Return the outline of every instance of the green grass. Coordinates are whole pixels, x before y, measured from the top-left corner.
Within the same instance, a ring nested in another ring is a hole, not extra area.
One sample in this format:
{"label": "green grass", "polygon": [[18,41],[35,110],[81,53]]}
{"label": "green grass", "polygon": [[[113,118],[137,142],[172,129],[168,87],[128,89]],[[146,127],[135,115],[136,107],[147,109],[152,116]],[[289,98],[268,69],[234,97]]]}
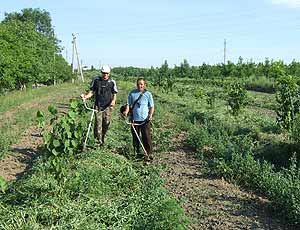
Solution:
{"label": "green grass", "polygon": [[[8,193],[0,196],[0,228],[8,229],[13,228],[21,229],[36,228],[50,229],[55,228],[62,229],[66,228],[79,229],[183,229],[188,227],[187,220],[178,202],[173,199],[163,187],[163,183],[159,176],[161,169],[153,166],[144,166],[136,160],[132,150],[130,127],[124,123],[118,114],[119,107],[126,102],[128,92],[135,87],[135,79],[126,82],[116,79],[120,91],[118,97],[112,123],[108,132],[106,149],[83,153],[77,156],[66,157],[62,159],[58,168],[53,167],[52,160],[44,157],[37,159],[32,170],[28,176],[17,182],[9,185]],[[256,191],[262,192],[274,202],[274,206],[285,211],[290,222],[296,223],[298,204],[292,197],[298,197],[299,193],[293,186],[298,186],[299,182],[292,177],[297,172],[281,171],[280,167],[274,170],[269,163],[259,164],[264,160],[271,160],[276,146],[276,154],[283,154],[280,145],[275,146],[274,142],[283,143],[289,145],[287,138],[277,129],[275,118],[267,112],[274,107],[274,95],[259,93],[251,93],[250,105],[237,117],[231,116],[228,109],[225,91],[219,87],[176,84],[177,89],[170,92],[164,92],[148,84],[148,89],[153,94],[155,102],[155,115],[152,124],[153,141],[155,148],[155,153],[167,151],[173,145],[171,137],[180,132],[189,132],[189,138],[188,143],[195,149],[195,154],[209,162],[211,167],[211,172]],[[23,120],[24,115],[34,117],[32,108],[28,108],[0,127],[7,135],[10,125],[15,124],[15,136],[21,135],[18,130],[24,129],[35,121],[29,119],[28,123]],[[220,96],[216,98],[215,108],[211,108],[207,103],[205,97],[196,98],[193,93],[193,89],[201,90],[205,92],[218,91]],[[60,95],[64,98],[75,96],[87,88],[88,83],[68,88],[71,92],[64,94],[66,90],[56,91],[55,95]],[[38,100],[45,100],[43,105],[56,102],[44,99],[42,92]],[[284,196],[284,184],[288,187],[288,195]],[[47,105],[38,107],[46,110]],[[187,88],[183,91],[179,91],[182,87]],[[281,201],[276,200],[276,196],[280,197]],[[290,162],[285,166],[289,168]],[[29,99],[25,103],[30,103]]]}
{"label": "green grass", "polygon": [[[55,159],[55,165],[52,157],[48,158],[47,154],[43,154],[34,162],[33,167],[27,175],[20,180],[9,184],[5,194],[0,194],[0,229],[101,229],[187,229],[189,222],[178,202],[170,196],[164,187],[164,183],[160,177],[161,167],[152,165],[147,166],[136,160],[132,151],[130,127],[122,121],[118,114],[118,106],[124,102],[129,91],[135,85],[123,82],[119,82],[118,104],[113,115],[113,119],[107,137],[107,143],[106,148]],[[171,121],[172,115],[165,115],[170,107],[158,106],[153,124],[153,141],[156,147],[156,152],[164,150],[171,146],[170,137],[176,130],[175,123]]]}
{"label": "green grass", "polygon": [[1,102],[0,109],[0,118],[4,121],[0,124],[1,140],[2,146],[0,149],[0,159],[6,156],[9,150],[9,146],[19,142],[22,134],[28,127],[36,125],[36,114],[38,110],[46,111],[49,104],[54,104],[58,106],[64,106],[68,104],[70,98],[78,96],[83,92],[87,85],[80,83],[64,83],[64,84],[53,86],[43,87],[36,89],[29,89],[25,91],[15,91],[0,97]]}
{"label": "green grass", "polygon": [[134,164],[121,155],[112,154],[109,150],[88,152],[76,157],[70,157],[61,161],[67,173],[61,181],[57,177],[57,172],[54,172],[48,159],[40,159],[36,162],[31,175],[11,186],[6,195],[1,195],[0,207],[0,229],[26,229],[30,228],[47,229],[57,228],[62,229],[68,228],[73,229],[184,229],[187,224],[183,211],[175,200],[171,198],[163,187],[163,183],[159,176],[159,170],[153,166],[144,166],[139,163]]}
{"label": "green grass", "polygon": [[55,101],[55,98],[59,98],[63,96],[67,96],[74,95],[75,90],[77,90],[81,87],[82,83],[78,82],[74,83],[76,84],[68,83],[64,83],[59,85],[42,87],[35,89],[28,89],[24,91],[15,91],[11,92],[4,96],[0,96],[1,103],[0,106],[0,115],[1,117],[2,113],[12,109],[15,110],[19,110],[18,106],[28,103],[43,103],[45,98],[50,101]]}

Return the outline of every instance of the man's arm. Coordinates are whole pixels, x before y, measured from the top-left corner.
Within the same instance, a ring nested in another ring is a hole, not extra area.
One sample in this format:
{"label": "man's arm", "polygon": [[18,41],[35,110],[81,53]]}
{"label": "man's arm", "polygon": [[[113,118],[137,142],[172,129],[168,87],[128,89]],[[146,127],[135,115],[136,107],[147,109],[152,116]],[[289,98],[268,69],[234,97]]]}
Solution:
{"label": "man's arm", "polygon": [[126,118],[129,112],[129,106],[130,105],[126,104],[126,108],[124,112],[123,113]]}
{"label": "man's arm", "polygon": [[93,96],[93,91],[90,91],[86,94],[81,94],[81,98],[84,100],[85,100]]}
{"label": "man's arm", "polygon": [[129,107],[130,109],[129,105],[130,106],[132,102],[131,93],[129,93],[127,100],[126,108],[124,112],[123,111],[124,116],[126,116],[127,118],[129,111]]}
{"label": "man's arm", "polygon": [[149,108],[149,120],[152,120],[153,115],[154,111],[154,101],[151,93],[149,93],[150,95],[148,104]]}
{"label": "man's arm", "polygon": [[110,106],[114,107],[116,103],[116,94],[113,94],[113,98],[111,103]]}
{"label": "man's arm", "polygon": [[155,106],[149,108],[149,120],[152,120],[153,115],[154,111],[154,107]]}

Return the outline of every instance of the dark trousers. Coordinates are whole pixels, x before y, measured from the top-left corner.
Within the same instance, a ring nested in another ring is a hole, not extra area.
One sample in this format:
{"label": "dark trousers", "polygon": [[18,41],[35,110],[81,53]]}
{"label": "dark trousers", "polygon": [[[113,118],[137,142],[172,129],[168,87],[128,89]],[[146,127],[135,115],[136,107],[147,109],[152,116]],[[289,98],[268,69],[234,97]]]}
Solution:
{"label": "dark trousers", "polygon": [[[148,120],[146,123],[135,121],[134,123],[138,124],[143,124],[141,125],[134,125],[134,127],[141,140],[146,151],[148,156],[152,156],[152,149],[151,130],[150,123]],[[142,147],[141,147],[138,139],[135,132],[134,133],[133,127],[131,127],[131,131],[133,139],[133,145],[134,149],[137,154],[141,154],[141,152],[140,152]],[[142,150],[144,154],[145,154],[143,150]]]}
{"label": "dark trousers", "polygon": [[108,130],[108,128],[110,124],[112,113],[112,108],[110,107],[102,111],[100,111],[98,110],[95,115],[94,135],[95,139],[96,139],[101,143],[103,144],[104,142],[105,136]]}

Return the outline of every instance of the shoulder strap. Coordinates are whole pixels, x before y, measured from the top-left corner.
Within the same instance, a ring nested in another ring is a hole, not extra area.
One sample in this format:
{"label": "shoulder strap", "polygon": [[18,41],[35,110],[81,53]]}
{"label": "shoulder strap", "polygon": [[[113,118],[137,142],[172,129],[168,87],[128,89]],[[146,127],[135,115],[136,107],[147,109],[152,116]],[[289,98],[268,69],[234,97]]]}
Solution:
{"label": "shoulder strap", "polygon": [[145,89],[144,92],[140,93],[139,97],[133,102],[131,109],[133,109],[136,104],[146,91]]}

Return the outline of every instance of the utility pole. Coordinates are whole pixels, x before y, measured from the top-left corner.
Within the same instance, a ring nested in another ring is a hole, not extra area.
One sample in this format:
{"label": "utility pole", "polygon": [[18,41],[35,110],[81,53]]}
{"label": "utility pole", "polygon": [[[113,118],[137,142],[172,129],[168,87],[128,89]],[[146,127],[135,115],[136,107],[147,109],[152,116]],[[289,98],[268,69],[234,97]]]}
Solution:
{"label": "utility pole", "polygon": [[224,39],[224,66],[226,63],[226,39]]}
{"label": "utility pole", "polygon": [[66,47],[65,49],[65,58],[68,64],[68,51]]}
{"label": "utility pole", "polygon": [[[55,60],[56,52],[55,48],[54,47],[53,58],[53,85],[56,85],[56,77],[55,73],[56,75],[55,70],[55,64],[56,58]],[[53,38],[55,41],[55,33],[53,33]]]}
{"label": "utility pole", "polygon": [[74,66],[74,62],[75,48],[75,40],[73,36],[72,47],[72,65],[71,63],[72,67],[72,72],[74,75],[75,70]]}
{"label": "utility pole", "polygon": [[74,74],[74,64],[73,66],[74,62],[73,63],[74,59],[74,52],[75,50],[77,61],[77,73],[80,73],[81,77],[81,79],[84,83],[84,80],[81,64],[79,60],[80,60],[79,57],[78,51],[76,43],[76,38],[74,34],[72,34],[73,38],[73,42],[72,40],[73,46],[73,52],[72,63],[73,67],[72,68]]}
{"label": "utility pole", "polygon": [[[54,64],[53,65],[55,70],[55,59],[56,61],[55,57],[56,55],[54,51],[53,62]],[[56,85],[55,71],[54,73],[54,80],[53,84]]]}

